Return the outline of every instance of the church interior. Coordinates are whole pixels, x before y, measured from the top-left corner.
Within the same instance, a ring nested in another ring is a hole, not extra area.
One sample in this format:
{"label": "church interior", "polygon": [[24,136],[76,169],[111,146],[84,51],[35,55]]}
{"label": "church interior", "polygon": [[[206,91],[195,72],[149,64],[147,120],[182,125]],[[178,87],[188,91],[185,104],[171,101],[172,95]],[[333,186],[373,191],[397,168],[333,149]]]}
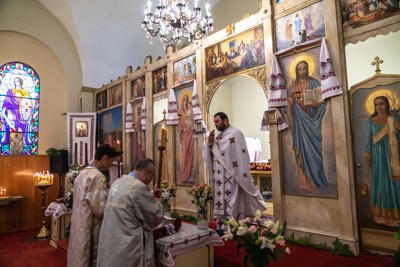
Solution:
{"label": "church interior", "polygon": [[[73,180],[93,159],[97,147],[106,143],[121,153],[106,174],[109,188],[120,176],[129,174],[143,156],[152,159],[158,166],[150,188],[161,182],[176,189],[163,210],[171,217],[199,221],[199,210],[188,191],[205,185],[216,186],[206,164],[206,150],[209,134],[216,129],[214,114],[222,111],[229,117],[229,124],[241,131],[245,141],[252,183],[267,208],[262,214],[265,218],[286,223],[285,239],[306,239],[313,245],[324,244],[331,248],[337,240],[357,256],[366,251],[388,257],[394,262],[393,255],[400,254],[400,236],[394,237],[400,229],[400,1],[396,0],[169,0],[165,4],[185,3],[201,7],[204,14],[213,16],[191,41],[183,36],[181,42],[163,42],[158,35],[142,29],[147,14],[165,1],[125,0],[112,1],[36,0],[0,0],[0,185],[0,241],[10,234],[29,232],[55,250],[68,240],[72,209]],[[213,229],[216,239],[211,244],[172,258],[173,265],[166,259],[158,266],[186,266],[191,257],[204,258],[207,262],[195,266],[214,266],[214,250],[223,243]],[[206,202],[208,227],[217,225],[213,211],[219,197],[214,195],[214,205]],[[384,122],[379,121],[379,99],[387,103]],[[191,223],[182,223],[182,229],[196,228]],[[0,252],[0,265],[7,266]],[[172,235],[161,238],[167,242]]]}

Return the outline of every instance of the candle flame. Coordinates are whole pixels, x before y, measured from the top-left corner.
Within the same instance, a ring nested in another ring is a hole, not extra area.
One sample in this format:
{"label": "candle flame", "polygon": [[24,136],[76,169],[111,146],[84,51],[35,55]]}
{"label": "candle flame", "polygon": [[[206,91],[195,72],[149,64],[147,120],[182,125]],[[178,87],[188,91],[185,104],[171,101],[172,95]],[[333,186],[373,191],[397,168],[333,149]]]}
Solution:
{"label": "candle flame", "polygon": [[54,175],[50,173],[49,172],[49,171],[46,172],[42,171],[44,172],[39,172],[34,174],[33,176],[34,180],[34,184],[37,185],[49,185],[53,184],[53,179]]}

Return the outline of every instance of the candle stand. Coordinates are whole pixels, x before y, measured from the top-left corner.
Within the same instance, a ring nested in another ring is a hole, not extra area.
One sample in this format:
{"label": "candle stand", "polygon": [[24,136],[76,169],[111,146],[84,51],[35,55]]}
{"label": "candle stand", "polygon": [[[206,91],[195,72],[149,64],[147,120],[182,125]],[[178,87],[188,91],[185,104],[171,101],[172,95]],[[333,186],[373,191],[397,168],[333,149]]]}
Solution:
{"label": "candle stand", "polygon": [[44,173],[37,173],[33,175],[34,185],[43,192],[41,193],[42,197],[42,226],[39,232],[35,237],[36,239],[46,238],[50,236],[50,231],[46,226],[46,218],[44,212],[45,214],[46,206],[46,191],[53,183],[53,175],[48,172],[46,173],[42,172]]}
{"label": "candle stand", "polygon": [[52,184],[49,184],[45,185],[34,185],[42,191],[41,196],[42,194],[42,226],[39,232],[39,233],[34,237],[38,239],[50,237],[50,231],[46,226],[46,218],[44,214],[46,209],[46,191],[51,185]]}

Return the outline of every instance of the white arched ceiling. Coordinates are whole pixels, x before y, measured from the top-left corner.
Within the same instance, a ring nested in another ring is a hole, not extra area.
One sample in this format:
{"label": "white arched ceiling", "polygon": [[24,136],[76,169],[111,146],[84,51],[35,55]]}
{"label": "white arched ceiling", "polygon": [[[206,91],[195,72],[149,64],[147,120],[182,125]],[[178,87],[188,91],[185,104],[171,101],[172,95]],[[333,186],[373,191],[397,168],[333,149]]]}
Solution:
{"label": "white arched ceiling", "polygon": [[[55,16],[62,23],[73,39],[80,57],[83,76],[83,86],[98,88],[123,75],[127,66],[132,66],[135,70],[138,66],[143,67],[146,55],[151,55],[154,61],[158,56],[165,57],[165,49],[156,36],[153,46],[149,44],[149,39],[145,38],[145,33],[141,27],[141,23],[144,17],[144,9],[146,8],[147,0],[70,0],[31,0],[39,2]],[[245,13],[258,13],[258,0],[243,1],[239,0],[199,0],[199,5],[205,13],[205,3],[209,2],[213,13],[215,8],[214,18],[216,27],[223,28],[227,25],[240,20]],[[153,8],[160,0],[152,0]],[[194,0],[188,0],[190,6],[194,7]]]}

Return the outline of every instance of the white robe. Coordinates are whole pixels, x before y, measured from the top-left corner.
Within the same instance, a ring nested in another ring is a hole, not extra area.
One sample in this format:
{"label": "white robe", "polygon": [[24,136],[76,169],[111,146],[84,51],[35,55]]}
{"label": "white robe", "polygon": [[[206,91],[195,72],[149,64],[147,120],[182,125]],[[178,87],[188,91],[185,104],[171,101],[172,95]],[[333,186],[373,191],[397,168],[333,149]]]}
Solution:
{"label": "white robe", "polygon": [[248,216],[254,216],[256,210],[266,210],[267,207],[258,188],[255,184],[251,176],[250,169],[250,161],[244,136],[242,132],[236,128],[230,126],[223,131],[216,134],[212,149],[205,143],[203,150],[203,155],[210,178],[211,185],[214,185],[214,214],[217,219],[224,219],[232,217],[236,219],[242,219]]}
{"label": "white robe", "polygon": [[74,185],[72,218],[68,250],[68,258],[67,263],[69,267],[80,266],[96,266],[96,254],[101,222],[103,218],[104,208],[107,197],[107,193],[106,178],[97,168],[89,166],[82,171],[75,180]]}
{"label": "white robe", "polygon": [[104,213],[104,218],[100,234],[99,247],[98,251],[97,266],[130,266],[134,267],[145,266],[154,266],[154,244],[152,230],[160,224],[163,218],[163,209],[160,203],[154,199],[147,185],[131,175],[124,175],[113,183],[109,193]]}

